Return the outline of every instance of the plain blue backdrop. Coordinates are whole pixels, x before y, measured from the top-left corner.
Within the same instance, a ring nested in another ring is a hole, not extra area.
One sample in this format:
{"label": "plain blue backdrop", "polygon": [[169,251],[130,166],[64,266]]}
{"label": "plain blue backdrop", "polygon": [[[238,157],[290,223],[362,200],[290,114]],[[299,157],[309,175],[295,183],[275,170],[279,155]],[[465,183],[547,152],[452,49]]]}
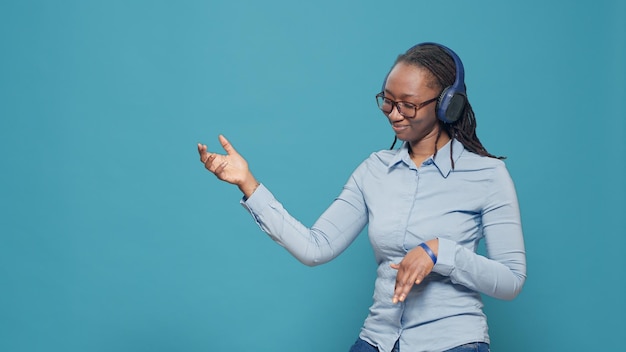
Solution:
{"label": "plain blue backdrop", "polygon": [[218,152],[217,134],[223,133],[248,160],[253,171],[300,221],[310,226],[335,197],[354,168],[372,152],[389,147],[394,135],[373,99],[396,56],[417,42],[438,41],[454,49],[464,61],[469,98],[477,115],[479,137],[491,153],[508,156],[506,162],[518,190],[528,255],[528,280],[519,298],[509,302],[485,298],[494,352],[620,350],[626,328],[626,206],[626,69],[626,5],[621,1],[328,1],[299,2],[291,1],[7,1],[0,5],[0,351],[346,351],[356,338],[371,301],[375,266],[368,240],[363,234],[338,260],[316,268],[303,266],[261,232],[238,203],[240,195],[236,188],[218,181],[199,164],[195,143],[202,142]]}

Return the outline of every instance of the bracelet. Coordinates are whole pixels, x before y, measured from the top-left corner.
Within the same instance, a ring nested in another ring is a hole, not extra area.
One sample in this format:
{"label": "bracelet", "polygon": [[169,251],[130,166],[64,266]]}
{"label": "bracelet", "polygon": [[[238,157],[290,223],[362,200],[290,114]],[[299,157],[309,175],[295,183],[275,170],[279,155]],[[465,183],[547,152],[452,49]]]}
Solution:
{"label": "bracelet", "polygon": [[418,246],[424,249],[425,251],[430,257],[434,264],[436,264],[437,261],[437,257],[431,249],[426,243],[422,243]]}

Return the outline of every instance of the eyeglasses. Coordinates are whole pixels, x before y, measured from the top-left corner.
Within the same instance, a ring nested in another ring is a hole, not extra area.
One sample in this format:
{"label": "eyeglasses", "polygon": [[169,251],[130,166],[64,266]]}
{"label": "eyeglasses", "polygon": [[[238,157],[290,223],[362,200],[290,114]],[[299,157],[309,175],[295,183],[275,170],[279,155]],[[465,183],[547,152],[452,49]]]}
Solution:
{"label": "eyeglasses", "polygon": [[382,111],[385,115],[389,115],[393,110],[394,106],[395,106],[399,114],[406,118],[414,118],[418,110],[438,100],[439,96],[434,98],[423,102],[417,105],[412,103],[399,101],[397,102],[385,97],[383,92],[376,94],[376,99],[378,106]]}

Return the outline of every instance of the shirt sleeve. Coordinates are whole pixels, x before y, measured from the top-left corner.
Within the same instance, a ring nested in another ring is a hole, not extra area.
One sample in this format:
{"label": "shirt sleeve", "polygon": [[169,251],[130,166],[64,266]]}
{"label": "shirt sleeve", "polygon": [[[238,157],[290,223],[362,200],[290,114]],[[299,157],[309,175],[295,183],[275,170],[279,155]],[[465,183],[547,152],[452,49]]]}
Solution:
{"label": "shirt sleeve", "polygon": [[486,190],[485,205],[482,211],[482,227],[487,253],[487,257],[476,254],[473,250],[460,245],[449,239],[439,238],[439,247],[438,260],[433,271],[442,275],[449,276],[453,283],[460,284],[474,290],[496,298],[509,300],[514,298],[519,294],[526,278],[526,260],[519,207],[514,185],[503,163],[494,169],[494,175]]}
{"label": "shirt sleeve", "polygon": [[340,194],[314,224],[311,228],[305,226],[287,212],[282,205],[264,185],[260,185],[254,193],[247,199],[242,199],[241,203],[253,217],[262,230],[266,233],[276,242],[288,250],[293,256],[306,265],[313,266],[325,263],[333,259],[343,252],[354,240],[364,228],[367,222],[367,211],[363,197],[352,176]]}

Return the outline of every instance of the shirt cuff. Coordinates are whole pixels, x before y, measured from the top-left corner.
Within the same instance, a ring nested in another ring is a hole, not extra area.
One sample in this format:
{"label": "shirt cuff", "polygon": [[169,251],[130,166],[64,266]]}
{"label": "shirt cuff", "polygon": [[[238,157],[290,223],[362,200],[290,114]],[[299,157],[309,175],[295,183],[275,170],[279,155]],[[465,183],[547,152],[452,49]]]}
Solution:
{"label": "shirt cuff", "polygon": [[456,242],[446,239],[442,238],[438,238],[438,249],[437,262],[433,269],[434,272],[445,276],[449,276],[454,268],[456,249]]}
{"label": "shirt cuff", "polygon": [[246,200],[245,196],[241,198],[240,203],[256,220],[256,214],[260,214],[263,210],[266,207],[275,199],[272,193],[262,184],[260,184],[250,197],[249,196]]}

